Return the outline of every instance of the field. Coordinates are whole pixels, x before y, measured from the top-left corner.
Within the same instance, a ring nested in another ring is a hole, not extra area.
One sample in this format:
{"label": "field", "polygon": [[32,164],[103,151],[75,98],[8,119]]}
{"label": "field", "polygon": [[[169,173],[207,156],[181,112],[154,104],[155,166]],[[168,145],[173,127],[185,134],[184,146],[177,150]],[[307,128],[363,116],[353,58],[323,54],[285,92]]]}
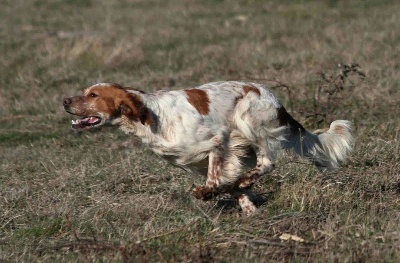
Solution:
{"label": "field", "polygon": [[[400,64],[400,1],[377,0],[353,1],[298,1],[150,0],[99,1],[91,0],[34,0],[18,1],[0,0],[0,203],[0,262],[392,262],[400,262]],[[114,82],[148,91],[186,88],[217,80],[243,80],[269,84],[291,114],[311,131],[328,127],[334,119],[348,119],[354,121],[356,142],[352,157],[337,174],[323,175],[306,161],[282,155],[278,158],[277,168],[271,175],[263,177],[255,186],[259,211],[251,217],[243,217],[235,201],[224,196],[210,203],[196,200],[190,195],[193,185],[204,184],[204,178],[198,178],[170,165],[150,152],[135,138],[110,127],[79,133],[70,130],[71,117],[62,110],[62,98],[80,93],[86,87],[98,82]]]}

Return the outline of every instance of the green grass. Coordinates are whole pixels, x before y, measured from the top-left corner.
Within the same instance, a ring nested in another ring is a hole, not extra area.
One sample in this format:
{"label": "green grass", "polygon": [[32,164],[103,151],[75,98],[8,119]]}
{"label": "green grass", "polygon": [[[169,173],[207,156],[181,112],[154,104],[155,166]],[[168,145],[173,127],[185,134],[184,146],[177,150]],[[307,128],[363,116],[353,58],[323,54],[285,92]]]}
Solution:
{"label": "green grass", "polygon": [[[398,262],[400,258],[400,142],[399,36],[397,30],[400,21],[398,1],[190,1],[91,1],[59,0],[55,1],[0,1],[0,123],[0,261],[11,262],[334,262]],[[191,87],[216,80],[246,80],[269,84],[290,112],[310,130],[326,127],[335,119],[349,119],[355,122],[356,146],[350,160],[336,175],[324,176],[304,161],[281,156],[272,175],[262,178],[255,186],[260,211],[250,218],[242,217],[237,204],[226,197],[206,203],[193,199],[190,193],[192,186],[204,183],[204,178],[197,178],[168,164],[143,147],[135,138],[109,127],[78,134],[70,130],[70,117],[62,110],[62,98],[80,93],[83,88],[97,82],[115,82],[149,91]],[[341,85],[335,78],[350,63],[358,63],[366,77],[352,71]],[[300,237],[306,242],[281,240],[282,233]],[[326,92],[337,87],[343,89],[330,95]]]}

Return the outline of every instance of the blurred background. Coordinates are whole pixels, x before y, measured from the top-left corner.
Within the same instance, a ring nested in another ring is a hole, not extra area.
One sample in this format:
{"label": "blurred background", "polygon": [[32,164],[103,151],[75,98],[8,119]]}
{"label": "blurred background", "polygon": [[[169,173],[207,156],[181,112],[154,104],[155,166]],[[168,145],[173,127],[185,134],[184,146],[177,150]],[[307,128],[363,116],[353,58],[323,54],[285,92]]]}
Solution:
{"label": "blurred background", "polygon": [[[254,1],[229,1],[95,0],[0,0],[0,200],[0,261],[100,261],[152,262],[157,261],[220,262],[311,261],[317,259],[332,262],[395,262],[399,259],[400,179],[399,154],[400,106],[400,2],[392,0]],[[355,122],[357,142],[355,153],[339,174],[328,180],[306,164],[284,158],[272,176],[261,180],[256,187],[260,195],[260,213],[251,219],[241,218],[234,203],[231,208],[220,202],[200,203],[190,197],[190,187],[203,181],[166,164],[144,148],[130,136],[109,128],[83,133],[70,132],[71,117],[62,110],[62,98],[80,93],[86,87],[98,82],[113,82],[151,92],[163,89],[189,88],[218,80],[241,80],[268,84],[293,116],[311,130],[325,128],[335,119],[349,119]],[[279,238],[283,232],[304,238],[305,242],[285,241]]]}

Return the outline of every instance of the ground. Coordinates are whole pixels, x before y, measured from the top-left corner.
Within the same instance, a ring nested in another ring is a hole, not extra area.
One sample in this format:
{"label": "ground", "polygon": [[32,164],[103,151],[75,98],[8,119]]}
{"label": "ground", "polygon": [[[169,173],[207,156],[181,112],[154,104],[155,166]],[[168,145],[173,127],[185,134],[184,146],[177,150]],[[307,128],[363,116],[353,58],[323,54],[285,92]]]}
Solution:
{"label": "ground", "polygon": [[[37,0],[15,1],[0,0],[0,162],[0,261],[41,262],[302,262],[400,262],[400,256],[400,36],[398,32],[400,2],[372,0],[358,1],[216,1],[167,1],[131,0],[119,1]],[[263,177],[255,186],[259,211],[251,217],[243,217],[234,201],[225,197],[206,203],[194,199],[190,194],[192,187],[204,181],[166,163],[144,148],[133,137],[111,128],[79,133],[70,130],[71,117],[62,110],[62,98],[80,93],[85,87],[98,82],[115,82],[147,91],[186,88],[217,80],[245,80],[269,84],[292,115],[310,130],[327,128],[334,119],[348,119],[354,121],[356,142],[353,155],[338,173],[324,176],[306,161],[282,155],[278,160],[277,168],[271,175]]]}

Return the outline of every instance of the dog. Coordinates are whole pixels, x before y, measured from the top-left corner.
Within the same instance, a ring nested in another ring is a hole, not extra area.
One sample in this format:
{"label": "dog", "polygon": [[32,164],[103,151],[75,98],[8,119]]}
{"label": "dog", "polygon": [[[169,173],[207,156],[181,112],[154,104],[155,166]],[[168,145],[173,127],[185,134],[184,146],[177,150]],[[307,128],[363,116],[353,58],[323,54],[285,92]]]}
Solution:
{"label": "dog", "polygon": [[299,155],[311,161],[321,172],[337,170],[341,163],[345,162],[353,148],[352,123],[346,120],[335,120],[327,131],[317,135],[309,132],[287,112],[277,98],[266,86],[249,82],[225,81],[208,83],[194,88],[150,93],[112,83],[99,83],[85,89],[83,95],[65,98],[63,104],[65,111],[81,118],[72,121],[72,130],[85,130],[99,127],[107,123],[118,127],[126,133],[135,135],[154,152],[169,162],[186,170],[206,177],[206,184],[193,188],[193,194],[196,199],[208,200],[222,193],[227,193],[236,198],[244,214],[249,215],[256,211],[252,198],[251,186],[256,182],[258,178],[273,171],[277,154],[282,149],[294,155]]}

